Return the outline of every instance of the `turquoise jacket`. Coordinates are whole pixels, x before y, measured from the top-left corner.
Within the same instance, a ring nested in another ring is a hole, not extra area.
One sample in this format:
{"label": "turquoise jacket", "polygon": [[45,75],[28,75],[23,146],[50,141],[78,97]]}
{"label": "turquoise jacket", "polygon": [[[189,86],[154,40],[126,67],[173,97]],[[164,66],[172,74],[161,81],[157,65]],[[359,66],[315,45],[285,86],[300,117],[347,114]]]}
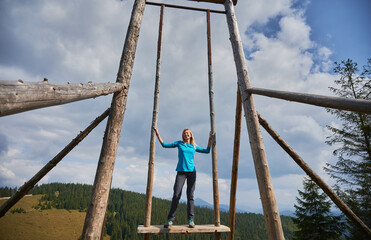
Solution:
{"label": "turquoise jacket", "polygon": [[210,148],[209,146],[205,149],[202,148],[198,146],[192,146],[194,145],[188,143],[184,143],[181,141],[175,141],[177,142],[169,143],[165,143],[163,142],[161,143],[162,147],[167,148],[178,148],[178,162],[177,166],[176,171],[191,172],[195,172],[196,170],[194,163],[194,158],[195,152],[203,153],[207,153],[206,154],[210,152]]}

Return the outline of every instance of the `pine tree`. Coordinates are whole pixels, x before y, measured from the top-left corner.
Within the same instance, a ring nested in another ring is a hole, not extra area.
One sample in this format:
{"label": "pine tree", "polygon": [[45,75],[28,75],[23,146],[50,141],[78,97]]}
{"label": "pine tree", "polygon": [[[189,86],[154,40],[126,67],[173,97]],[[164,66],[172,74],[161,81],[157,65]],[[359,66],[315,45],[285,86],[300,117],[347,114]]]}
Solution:
{"label": "pine tree", "polygon": [[294,239],[301,240],[311,239],[312,240],[320,240],[339,239],[342,234],[342,224],[340,216],[333,216],[330,211],[331,209],[332,203],[326,194],[322,192],[316,183],[309,178],[304,178],[303,185],[304,190],[302,191],[298,190],[300,198],[296,197],[297,203],[295,206],[295,213],[296,217],[292,219],[296,225],[298,230],[294,232]]}
{"label": "pine tree", "polygon": [[[331,131],[331,135],[327,137],[326,143],[336,147],[334,154],[338,159],[335,165],[326,164],[325,170],[329,173],[331,177],[337,180],[335,188],[339,189],[339,195],[343,196],[343,200],[367,226],[371,227],[371,146],[370,142],[371,138],[371,114],[358,113],[340,110],[328,109],[329,112],[337,117],[341,122],[341,127],[329,126],[327,128]],[[362,73],[358,75],[359,70],[356,63],[349,59],[340,63],[335,62],[334,72],[340,75],[340,79],[334,81],[338,88],[330,87],[331,91],[338,96],[347,98],[371,100],[371,59],[368,59],[368,65],[364,66]],[[349,234],[350,239],[366,239],[367,236],[363,235],[362,231],[349,222]]]}

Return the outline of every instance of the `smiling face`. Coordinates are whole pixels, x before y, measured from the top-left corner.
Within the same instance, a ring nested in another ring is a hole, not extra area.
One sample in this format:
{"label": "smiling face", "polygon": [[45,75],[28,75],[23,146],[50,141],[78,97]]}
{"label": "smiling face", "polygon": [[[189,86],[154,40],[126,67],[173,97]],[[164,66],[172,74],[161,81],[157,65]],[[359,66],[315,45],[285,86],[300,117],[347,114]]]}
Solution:
{"label": "smiling face", "polygon": [[189,129],[185,129],[184,131],[183,129],[182,137],[183,141],[189,143],[190,143],[190,141],[192,137],[192,133]]}

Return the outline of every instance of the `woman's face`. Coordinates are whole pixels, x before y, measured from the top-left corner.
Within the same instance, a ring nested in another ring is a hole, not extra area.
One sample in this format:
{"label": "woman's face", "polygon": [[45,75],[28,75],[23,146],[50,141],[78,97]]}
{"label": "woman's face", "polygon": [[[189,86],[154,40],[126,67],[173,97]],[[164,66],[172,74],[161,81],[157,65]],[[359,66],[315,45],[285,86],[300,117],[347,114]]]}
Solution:
{"label": "woman's face", "polygon": [[183,132],[183,136],[182,136],[184,141],[190,140],[190,139],[192,136],[192,134],[190,130],[186,130]]}

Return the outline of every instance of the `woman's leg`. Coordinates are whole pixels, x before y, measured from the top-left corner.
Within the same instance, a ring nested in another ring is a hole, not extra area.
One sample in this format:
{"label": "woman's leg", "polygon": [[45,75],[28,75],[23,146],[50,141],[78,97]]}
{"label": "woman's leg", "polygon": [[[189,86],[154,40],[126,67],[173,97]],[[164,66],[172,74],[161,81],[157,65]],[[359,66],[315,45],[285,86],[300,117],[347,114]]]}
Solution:
{"label": "woman's leg", "polygon": [[184,185],[186,177],[186,174],[183,172],[178,172],[176,176],[176,178],[174,186],[174,191],[171,206],[168,216],[168,219],[172,221],[174,221],[176,214],[177,209],[179,201],[181,197],[182,191],[182,189]]}
{"label": "woman's leg", "polygon": [[193,220],[194,218],[194,194],[196,182],[196,172],[189,172],[187,178],[187,208],[188,220]]}

